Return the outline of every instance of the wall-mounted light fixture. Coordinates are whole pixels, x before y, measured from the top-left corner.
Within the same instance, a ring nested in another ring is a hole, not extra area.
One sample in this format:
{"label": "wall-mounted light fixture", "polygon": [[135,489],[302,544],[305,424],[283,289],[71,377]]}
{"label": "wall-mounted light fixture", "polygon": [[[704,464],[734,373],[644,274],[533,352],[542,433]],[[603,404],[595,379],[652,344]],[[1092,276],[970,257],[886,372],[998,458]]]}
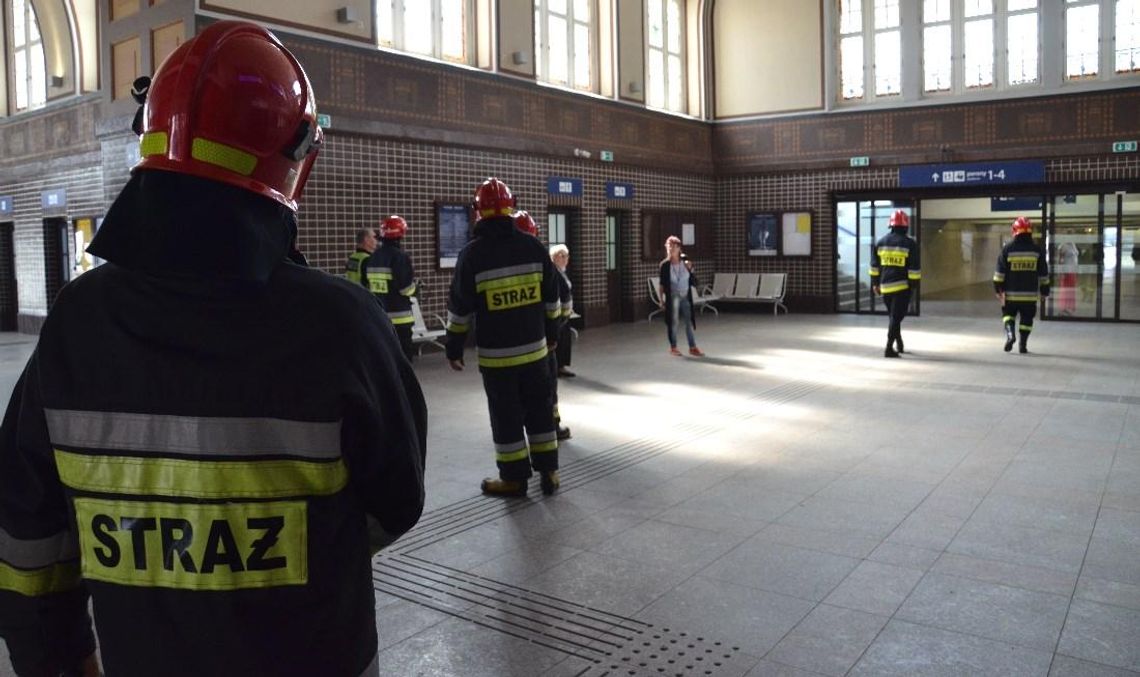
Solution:
{"label": "wall-mounted light fixture", "polygon": [[637,81],[632,81],[628,83],[628,89],[629,93],[634,94],[638,94],[642,93],[642,87],[641,82]]}
{"label": "wall-mounted light fixture", "polygon": [[529,63],[529,54],[525,51],[516,51],[511,54],[512,63],[516,65],[524,65]]}
{"label": "wall-mounted light fixture", "polygon": [[64,86],[64,77],[57,75],[52,75],[50,78],[50,86],[53,88],[60,88]]}
{"label": "wall-mounted light fixture", "polygon": [[336,9],[336,16],[338,23],[347,24],[356,23],[358,20],[358,14],[355,7],[347,6]]}

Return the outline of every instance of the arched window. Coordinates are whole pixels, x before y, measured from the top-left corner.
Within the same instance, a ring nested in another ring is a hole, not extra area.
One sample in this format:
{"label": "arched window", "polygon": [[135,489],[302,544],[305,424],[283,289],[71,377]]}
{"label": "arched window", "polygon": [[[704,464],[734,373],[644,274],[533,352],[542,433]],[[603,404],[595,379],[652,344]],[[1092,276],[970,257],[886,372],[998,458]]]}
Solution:
{"label": "arched window", "polygon": [[378,0],[377,5],[377,31],[380,45],[386,47],[458,63],[469,63],[467,35],[469,18],[468,0]]}
{"label": "arched window", "polygon": [[685,83],[684,16],[682,0],[646,0],[647,14],[647,53],[646,73],[647,81],[647,104],[651,107],[685,113]]}
{"label": "arched window", "polygon": [[34,9],[29,0],[11,0],[9,16],[11,17],[10,36],[10,52],[15,99],[14,112],[41,107],[45,104],[47,89],[45,57],[39,25]]}
{"label": "arched window", "polygon": [[536,76],[539,80],[584,91],[594,91],[594,0],[535,0],[535,34]]}

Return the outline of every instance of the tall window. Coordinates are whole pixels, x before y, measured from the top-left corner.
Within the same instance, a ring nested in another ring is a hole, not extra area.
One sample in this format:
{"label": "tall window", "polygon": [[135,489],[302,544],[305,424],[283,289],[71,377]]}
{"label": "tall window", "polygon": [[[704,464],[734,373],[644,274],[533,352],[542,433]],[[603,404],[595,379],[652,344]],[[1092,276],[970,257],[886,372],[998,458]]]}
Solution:
{"label": "tall window", "polygon": [[964,83],[967,88],[975,88],[988,87],[994,84],[994,35],[993,0],[965,0],[964,14],[963,41],[964,54],[963,59]]}
{"label": "tall window", "polygon": [[1120,73],[1129,73],[1140,72],[1140,0],[1117,0],[1115,10],[1115,72]]}
{"label": "tall window", "polygon": [[1038,4],[1037,0],[1007,0],[1006,33],[1007,57],[1007,81],[1010,86],[1037,82],[1039,78],[1039,69]]}
{"label": "tall window", "polygon": [[535,0],[535,35],[536,73],[539,80],[587,91],[593,90],[593,23],[592,0]]}
{"label": "tall window", "polygon": [[453,62],[464,63],[468,62],[467,49],[467,0],[378,0],[376,21],[380,45]]}
{"label": "tall window", "polygon": [[923,91],[927,93],[956,92],[1021,85],[1040,82],[1039,63],[1040,53],[1038,0],[923,0],[922,9]]}
{"label": "tall window", "polygon": [[1095,76],[1099,72],[1100,12],[1099,3],[1094,0],[1067,0],[1065,14],[1066,36],[1066,78],[1077,79]]}
{"label": "tall window", "polygon": [[683,45],[684,27],[681,0],[647,0],[647,84],[646,89],[648,106],[679,112],[685,111],[684,74],[684,49]]}
{"label": "tall window", "polygon": [[34,10],[29,0],[11,0],[10,15],[12,20],[11,49],[15,95],[15,112],[40,107],[45,104],[47,90],[45,56],[38,21]]}
{"label": "tall window", "polygon": [[900,8],[899,0],[840,0],[840,86],[843,100],[866,99],[866,82],[872,82],[872,97],[894,96],[901,92],[902,68]]}

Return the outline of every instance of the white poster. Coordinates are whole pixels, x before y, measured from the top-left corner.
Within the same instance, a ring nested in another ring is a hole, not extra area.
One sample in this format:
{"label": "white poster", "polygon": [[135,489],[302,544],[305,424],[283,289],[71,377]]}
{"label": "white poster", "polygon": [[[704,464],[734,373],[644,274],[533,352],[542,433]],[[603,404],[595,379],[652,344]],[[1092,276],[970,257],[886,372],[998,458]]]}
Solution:
{"label": "white poster", "polygon": [[682,226],[682,245],[691,245],[695,244],[695,224],[691,223],[684,223]]}

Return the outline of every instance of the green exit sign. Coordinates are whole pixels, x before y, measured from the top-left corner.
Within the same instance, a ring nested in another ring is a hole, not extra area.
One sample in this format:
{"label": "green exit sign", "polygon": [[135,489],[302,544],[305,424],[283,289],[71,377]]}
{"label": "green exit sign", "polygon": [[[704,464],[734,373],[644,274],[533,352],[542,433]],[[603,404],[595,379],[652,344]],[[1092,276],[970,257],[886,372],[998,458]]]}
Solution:
{"label": "green exit sign", "polygon": [[1129,141],[1118,141],[1113,143],[1113,152],[1116,153],[1137,152],[1138,144],[1134,139]]}
{"label": "green exit sign", "polygon": [[600,160],[606,162],[613,162],[613,152],[608,150],[600,150]]}
{"label": "green exit sign", "polygon": [[864,167],[869,166],[870,162],[869,156],[858,156],[854,157],[851,157],[849,163],[851,167]]}
{"label": "green exit sign", "polygon": [[317,124],[322,128],[331,128],[331,116],[327,114],[317,114]]}

